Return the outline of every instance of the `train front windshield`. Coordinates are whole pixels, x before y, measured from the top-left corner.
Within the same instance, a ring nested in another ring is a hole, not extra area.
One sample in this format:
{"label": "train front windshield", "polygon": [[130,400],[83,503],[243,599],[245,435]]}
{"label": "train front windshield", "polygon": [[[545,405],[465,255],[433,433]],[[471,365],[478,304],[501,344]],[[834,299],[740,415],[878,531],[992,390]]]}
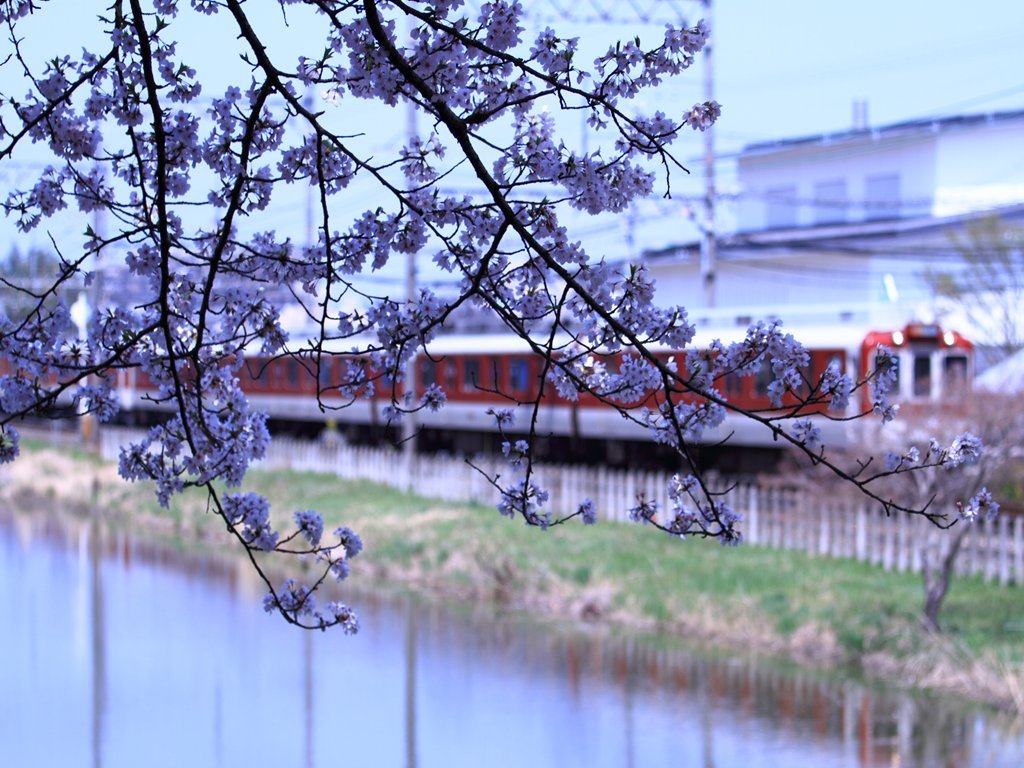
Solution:
{"label": "train front windshield", "polygon": [[897,379],[896,391],[915,400],[939,399],[944,400],[955,399],[970,390],[970,363],[968,355],[961,350],[924,350],[918,349],[899,356],[899,365],[908,367],[911,375],[909,381],[905,383]]}

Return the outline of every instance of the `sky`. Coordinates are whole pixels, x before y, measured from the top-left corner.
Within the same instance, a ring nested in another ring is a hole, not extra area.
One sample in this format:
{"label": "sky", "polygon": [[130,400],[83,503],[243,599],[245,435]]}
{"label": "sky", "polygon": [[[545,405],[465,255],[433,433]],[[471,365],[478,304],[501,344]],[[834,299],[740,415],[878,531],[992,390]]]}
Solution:
{"label": "sky", "polygon": [[858,0],[854,2],[823,2],[819,0],[781,0],[774,2],[727,0],[716,3],[714,10],[716,92],[725,109],[717,131],[721,148],[733,151],[747,142],[842,130],[851,127],[853,100],[867,99],[869,123],[879,126],[921,117],[1024,108],[1024,3],[1017,0],[981,0],[968,4],[951,0]]}
{"label": "sky", "polygon": [[[735,155],[749,143],[848,130],[853,124],[853,101],[866,100],[869,125],[880,126],[923,117],[1024,109],[1024,0],[978,0],[972,4],[945,0],[714,0],[711,11],[713,80],[714,98],[722,104],[722,116],[714,130],[716,188],[725,195],[738,191],[735,173]],[[673,181],[676,200],[642,206],[635,212],[632,231],[626,218],[580,225],[580,230],[609,252],[636,256],[644,249],[697,238],[697,230],[686,221],[685,195],[702,196],[704,181],[702,136],[690,134],[680,142],[679,153],[691,174]],[[598,4],[626,18],[634,6],[661,15],[677,6],[699,18],[703,15],[701,2],[655,2],[640,0],[523,0],[554,23],[552,8],[569,6],[577,16]],[[702,71],[696,66],[667,88],[665,98],[643,105],[668,112],[677,104],[684,108],[704,98]],[[577,32],[587,41],[627,30],[624,20],[616,26],[588,24]],[[720,227],[727,230],[731,216],[727,200],[720,203]],[[658,24],[636,26],[642,36],[658,34]]]}
{"label": "sky", "polygon": [[[725,193],[737,191],[733,158],[746,143],[845,130],[851,126],[853,101],[867,100],[869,124],[880,125],[923,117],[1024,108],[1024,0],[977,0],[969,5],[951,0],[716,0],[712,9],[714,96],[724,108],[715,130],[717,187]],[[591,244],[592,253],[616,258],[636,256],[644,249],[692,239],[697,232],[688,222],[687,196],[700,196],[703,186],[701,135],[687,134],[677,152],[692,174],[673,178],[674,199],[642,205],[629,217],[571,221],[572,233]],[[584,52],[604,50],[614,39],[634,35],[653,40],[676,6],[692,13],[691,20],[702,16],[702,2],[641,0],[523,0],[538,28],[547,23],[570,35],[579,35]],[[40,51],[80,50],[87,21],[107,4],[76,0],[50,0],[58,14],[42,14],[31,36]],[[214,44],[220,21],[204,18],[183,28],[182,47],[201,69],[223,70],[224,49]],[[703,97],[702,73],[699,65],[637,106],[678,114]],[[291,227],[298,239],[305,229],[304,197],[297,195],[294,210],[280,214],[274,226]],[[22,169],[0,167],[0,181],[8,186],[22,179],[39,156],[36,149],[18,154]],[[53,230],[22,235],[0,222],[0,233],[23,248],[46,243]],[[383,148],[402,137],[404,119],[394,114],[373,137]],[[593,7],[611,8],[617,17],[614,24],[581,22],[580,17],[594,17]],[[583,128],[576,122],[563,124],[568,144],[581,144]],[[653,8],[658,24],[634,22],[636,8]],[[290,45],[300,45],[306,39],[294,25]],[[279,28],[279,14],[266,18],[266,30]],[[80,233],[78,221],[58,226]],[[575,21],[565,21],[558,10],[567,8]],[[6,69],[0,69],[0,88],[5,85]]]}

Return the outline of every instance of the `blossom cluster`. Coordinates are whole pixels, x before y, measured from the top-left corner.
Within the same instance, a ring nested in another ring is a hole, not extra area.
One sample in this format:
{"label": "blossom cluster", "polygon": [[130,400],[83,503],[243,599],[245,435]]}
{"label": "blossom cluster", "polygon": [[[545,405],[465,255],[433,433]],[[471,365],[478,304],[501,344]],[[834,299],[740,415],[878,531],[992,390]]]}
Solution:
{"label": "blossom cluster", "polygon": [[982,488],[979,493],[972,497],[966,505],[960,505],[959,509],[960,515],[965,521],[970,522],[979,519],[986,519],[991,520],[997,516],[1000,506],[993,498],[991,494],[986,488]]}

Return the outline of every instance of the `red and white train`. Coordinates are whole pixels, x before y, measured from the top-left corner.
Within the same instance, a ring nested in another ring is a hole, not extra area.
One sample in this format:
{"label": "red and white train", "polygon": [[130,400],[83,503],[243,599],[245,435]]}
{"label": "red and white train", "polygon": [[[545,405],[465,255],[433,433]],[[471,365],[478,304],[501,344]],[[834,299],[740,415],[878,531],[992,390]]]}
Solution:
{"label": "red and white train", "polygon": [[[470,453],[496,448],[496,424],[488,409],[511,408],[521,411],[509,432],[525,432],[531,423],[531,408],[514,404],[535,400],[541,385],[542,360],[514,335],[440,335],[416,361],[416,390],[436,382],[446,390],[447,404],[437,412],[420,411],[415,415],[422,449]],[[898,358],[898,384],[894,398],[905,411],[960,403],[974,376],[974,346],[959,333],[931,324],[913,323],[897,330],[865,331],[850,325],[789,330],[810,351],[811,363],[806,377],[813,382],[833,360],[853,378],[862,378],[873,368],[878,346],[887,345]],[[343,403],[330,389],[340,381],[341,361],[323,358],[318,381],[314,366],[292,358],[267,359],[249,358],[243,387],[254,407],[268,413],[276,426],[318,433],[329,420],[348,439],[359,442],[396,437],[396,429],[387,425],[383,410],[390,401],[391,389],[378,383],[376,395],[334,410]],[[537,454],[562,461],[571,457],[615,463],[656,459],[660,449],[648,440],[644,429],[592,396],[583,395],[574,403],[562,398],[547,383],[537,415],[536,431],[543,438]],[[757,464],[756,454],[777,454],[779,447],[768,430],[741,415],[730,415],[723,426],[702,436],[706,460],[724,469],[741,470]],[[729,376],[718,385],[731,402],[744,409],[769,410],[767,367],[763,376]],[[145,416],[147,387],[135,371],[121,371],[117,381],[125,414]],[[825,442],[840,446],[845,440],[845,422],[819,419]],[[706,344],[716,337],[726,342],[742,339],[746,329],[737,327],[735,331],[698,334],[696,345]],[[851,412],[869,407],[864,389],[850,406]],[[326,412],[315,398],[319,387]]]}

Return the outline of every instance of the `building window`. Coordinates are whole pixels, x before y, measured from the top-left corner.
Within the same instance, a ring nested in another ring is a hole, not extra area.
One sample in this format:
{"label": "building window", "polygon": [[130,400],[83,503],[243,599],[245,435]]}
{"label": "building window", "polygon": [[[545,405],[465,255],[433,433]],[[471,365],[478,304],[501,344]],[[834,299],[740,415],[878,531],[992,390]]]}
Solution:
{"label": "building window", "polygon": [[833,179],[816,182],[814,186],[814,196],[815,224],[823,224],[842,223],[846,221],[848,203],[846,179]]}
{"label": "building window", "polygon": [[795,227],[797,222],[797,190],[795,185],[782,186],[766,189],[766,223],[768,229]]}
{"label": "building window", "polygon": [[890,173],[870,176],[866,177],[864,206],[865,210],[865,219],[870,220],[894,218],[900,216],[900,174]]}

